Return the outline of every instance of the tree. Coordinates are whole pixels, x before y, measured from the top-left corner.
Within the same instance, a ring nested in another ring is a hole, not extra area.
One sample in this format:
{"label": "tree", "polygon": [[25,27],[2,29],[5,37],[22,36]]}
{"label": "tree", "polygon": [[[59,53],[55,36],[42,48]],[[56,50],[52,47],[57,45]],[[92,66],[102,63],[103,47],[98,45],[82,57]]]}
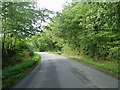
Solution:
{"label": "tree", "polygon": [[[50,31],[54,40],[55,40],[55,38],[59,39],[55,41],[59,42],[57,43],[61,42],[64,49],[65,44],[71,48],[71,52],[75,52],[74,51],[78,54],[83,53],[81,54],[85,54],[98,60],[109,60],[113,59],[115,60],[119,60],[118,58],[120,55],[118,51],[119,51],[120,47],[120,36],[119,38],[120,32],[119,34],[120,30],[118,25],[119,19],[119,3],[117,2],[103,2],[105,3],[99,2],[82,2],[82,3],[74,1],[74,2],[65,6],[62,13],[53,18],[53,22],[49,27],[51,28],[47,30]],[[117,52],[117,56],[116,54]]]}
{"label": "tree", "polygon": [[45,20],[50,18],[48,14],[52,12],[46,9],[41,9],[37,8],[37,6],[35,2],[2,2],[2,6],[1,4],[2,10],[2,14],[1,12],[2,18],[2,32],[1,36],[2,40],[2,50],[3,54],[2,55],[4,61],[9,55],[10,57],[8,58],[14,57],[16,53],[14,53],[16,50],[17,45],[20,45],[17,43],[22,42],[21,44],[28,40],[31,36],[41,32],[41,23],[47,21]]}
{"label": "tree", "polygon": [[[43,10],[41,10],[37,8],[35,3],[29,2],[3,2],[2,5],[2,25],[3,23],[2,28],[3,43],[2,45],[4,50],[5,46],[5,43],[8,38],[10,48],[11,50],[12,46],[11,48],[12,44],[13,41],[15,45],[16,40],[26,39],[32,35],[37,34],[35,33],[40,32],[41,26],[41,22],[45,21],[46,20],[44,19],[49,17],[48,13],[47,14],[45,14],[46,10],[47,12],[49,11],[45,9]],[[38,25],[39,23],[39,27]]]}

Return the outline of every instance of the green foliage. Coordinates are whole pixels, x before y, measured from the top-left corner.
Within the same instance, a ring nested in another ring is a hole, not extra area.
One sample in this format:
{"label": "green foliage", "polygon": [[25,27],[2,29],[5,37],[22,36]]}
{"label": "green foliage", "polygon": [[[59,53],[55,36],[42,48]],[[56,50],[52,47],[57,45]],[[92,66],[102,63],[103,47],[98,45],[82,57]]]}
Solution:
{"label": "green foliage", "polygon": [[39,54],[38,56],[37,53],[33,58],[32,60],[36,62],[38,62],[40,59],[41,58]]}
{"label": "green foliage", "polygon": [[[13,2],[3,2],[2,5],[2,20],[3,28],[2,26],[3,32],[3,33],[10,37],[16,37],[23,38],[28,37],[32,35],[38,33],[36,32],[40,32],[41,25],[42,24],[38,22],[38,18],[41,22],[45,21],[45,18],[49,18],[49,15],[45,13],[48,13],[49,11],[45,9],[41,10],[36,7],[36,3],[30,2],[19,2],[21,3]],[[36,25],[37,24],[39,23],[39,26]],[[37,27],[34,26],[35,24]]]}
{"label": "green foliage", "polygon": [[120,47],[112,47],[114,48],[110,48],[109,54],[109,58],[113,59],[114,60],[115,59],[120,60]]}
{"label": "green foliage", "polygon": [[23,61],[26,58],[34,55],[33,48],[31,44],[30,42],[29,44],[29,40],[31,36],[41,32],[41,23],[46,21],[46,19],[50,19],[49,14],[53,13],[52,12],[46,9],[41,9],[37,8],[37,6],[35,2],[2,2],[1,8],[2,10],[1,14],[2,18],[2,32],[0,38],[1,41],[2,39],[2,51],[3,67],[11,65],[16,65],[14,64],[21,62],[19,61]]}
{"label": "green foliage", "polygon": [[98,60],[119,60],[120,54],[119,55],[120,41],[120,30],[118,25],[119,15],[118,16],[119,8],[119,3],[117,2],[112,2],[114,3],[108,2],[86,2],[82,3],[78,2],[74,2],[65,6],[63,12],[59,14],[55,17],[53,18],[53,22],[48,26],[49,28],[47,29],[48,31],[51,35],[50,36],[52,37],[53,41],[56,41],[60,47],[63,47],[62,51],[69,54],[72,53],[81,54],[81,53],[89,56]]}
{"label": "green foliage", "polygon": [[25,42],[18,42],[20,41],[16,42],[16,47],[15,48],[11,50],[9,49],[8,48],[6,57],[3,57],[3,59],[2,64],[3,68],[11,65],[14,65],[23,61],[26,59],[31,58],[34,54],[33,50],[31,48],[33,47],[24,41]]}
{"label": "green foliage", "polygon": [[46,51],[51,51],[56,49],[60,47],[53,41],[51,40],[53,39],[49,38],[50,37],[46,35],[46,32],[41,33],[43,34],[37,35],[36,35],[32,37],[31,38],[30,42],[31,42],[34,48],[34,50],[41,51],[41,52]]}
{"label": "green foliage", "polygon": [[9,87],[10,86],[20,79],[21,78],[27,74],[28,70],[32,68],[40,59],[40,56],[35,54],[32,58],[28,59],[25,59],[27,60],[20,62],[22,63],[16,64],[17,65],[7,67],[2,70],[2,76],[3,84],[3,88]]}

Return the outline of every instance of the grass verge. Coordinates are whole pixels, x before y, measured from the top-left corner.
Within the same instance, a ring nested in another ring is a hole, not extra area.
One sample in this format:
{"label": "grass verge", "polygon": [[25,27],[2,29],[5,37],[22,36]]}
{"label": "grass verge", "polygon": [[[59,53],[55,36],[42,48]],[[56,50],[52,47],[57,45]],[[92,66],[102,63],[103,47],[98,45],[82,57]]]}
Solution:
{"label": "grass verge", "polygon": [[28,60],[24,60],[24,61],[14,66],[10,66],[3,69],[2,72],[2,87],[3,89],[11,87],[13,85],[18,81],[28,74],[35,66],[40,59],[41,58],[40,55],[36,54],[32,57],[32,58]]}
{"label": "grass verge", "polygon": [[69,57],[70,59],[75,60],[89,66],[103,72],[112,76],[116,78],[119,78],[120,76],[120,70],[118,68],[118,63],[116,61],[112,61],[111,59],[111,61],[105,60],[106,61],[99,60],[95,60],[91,58],[87,57],[74,56],[64,55],[65,56]]}

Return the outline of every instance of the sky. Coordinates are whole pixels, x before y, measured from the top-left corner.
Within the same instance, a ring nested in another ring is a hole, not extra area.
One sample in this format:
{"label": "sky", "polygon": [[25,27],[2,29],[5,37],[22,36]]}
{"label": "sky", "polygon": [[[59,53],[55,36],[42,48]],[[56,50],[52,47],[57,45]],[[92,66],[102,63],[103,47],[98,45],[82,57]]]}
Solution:
{"label": "sky", "polygon": [[67,1],[67,2],[71,2],[73,0],[37,0],[37,3],[38,7],[42,8],[46,8],[50,10],[61,12],[63,8],[64,3]]}

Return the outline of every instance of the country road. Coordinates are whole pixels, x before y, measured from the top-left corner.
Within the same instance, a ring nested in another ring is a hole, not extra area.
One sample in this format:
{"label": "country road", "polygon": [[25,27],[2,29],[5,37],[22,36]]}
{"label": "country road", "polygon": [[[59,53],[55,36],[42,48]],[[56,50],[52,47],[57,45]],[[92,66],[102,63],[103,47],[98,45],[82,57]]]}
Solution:
{"label": "country road", "polygon": [[24,78],[11,88],[118,88],[118,81],[117,79],[103,73],[94,69],[77,62],[77,61],[70,60],[66,57],[61,56],[53,54],[51,54],[44,52],[40,52],[39,54],[41,55],[42,59],[37,66],[33,69],[31,73]]}

